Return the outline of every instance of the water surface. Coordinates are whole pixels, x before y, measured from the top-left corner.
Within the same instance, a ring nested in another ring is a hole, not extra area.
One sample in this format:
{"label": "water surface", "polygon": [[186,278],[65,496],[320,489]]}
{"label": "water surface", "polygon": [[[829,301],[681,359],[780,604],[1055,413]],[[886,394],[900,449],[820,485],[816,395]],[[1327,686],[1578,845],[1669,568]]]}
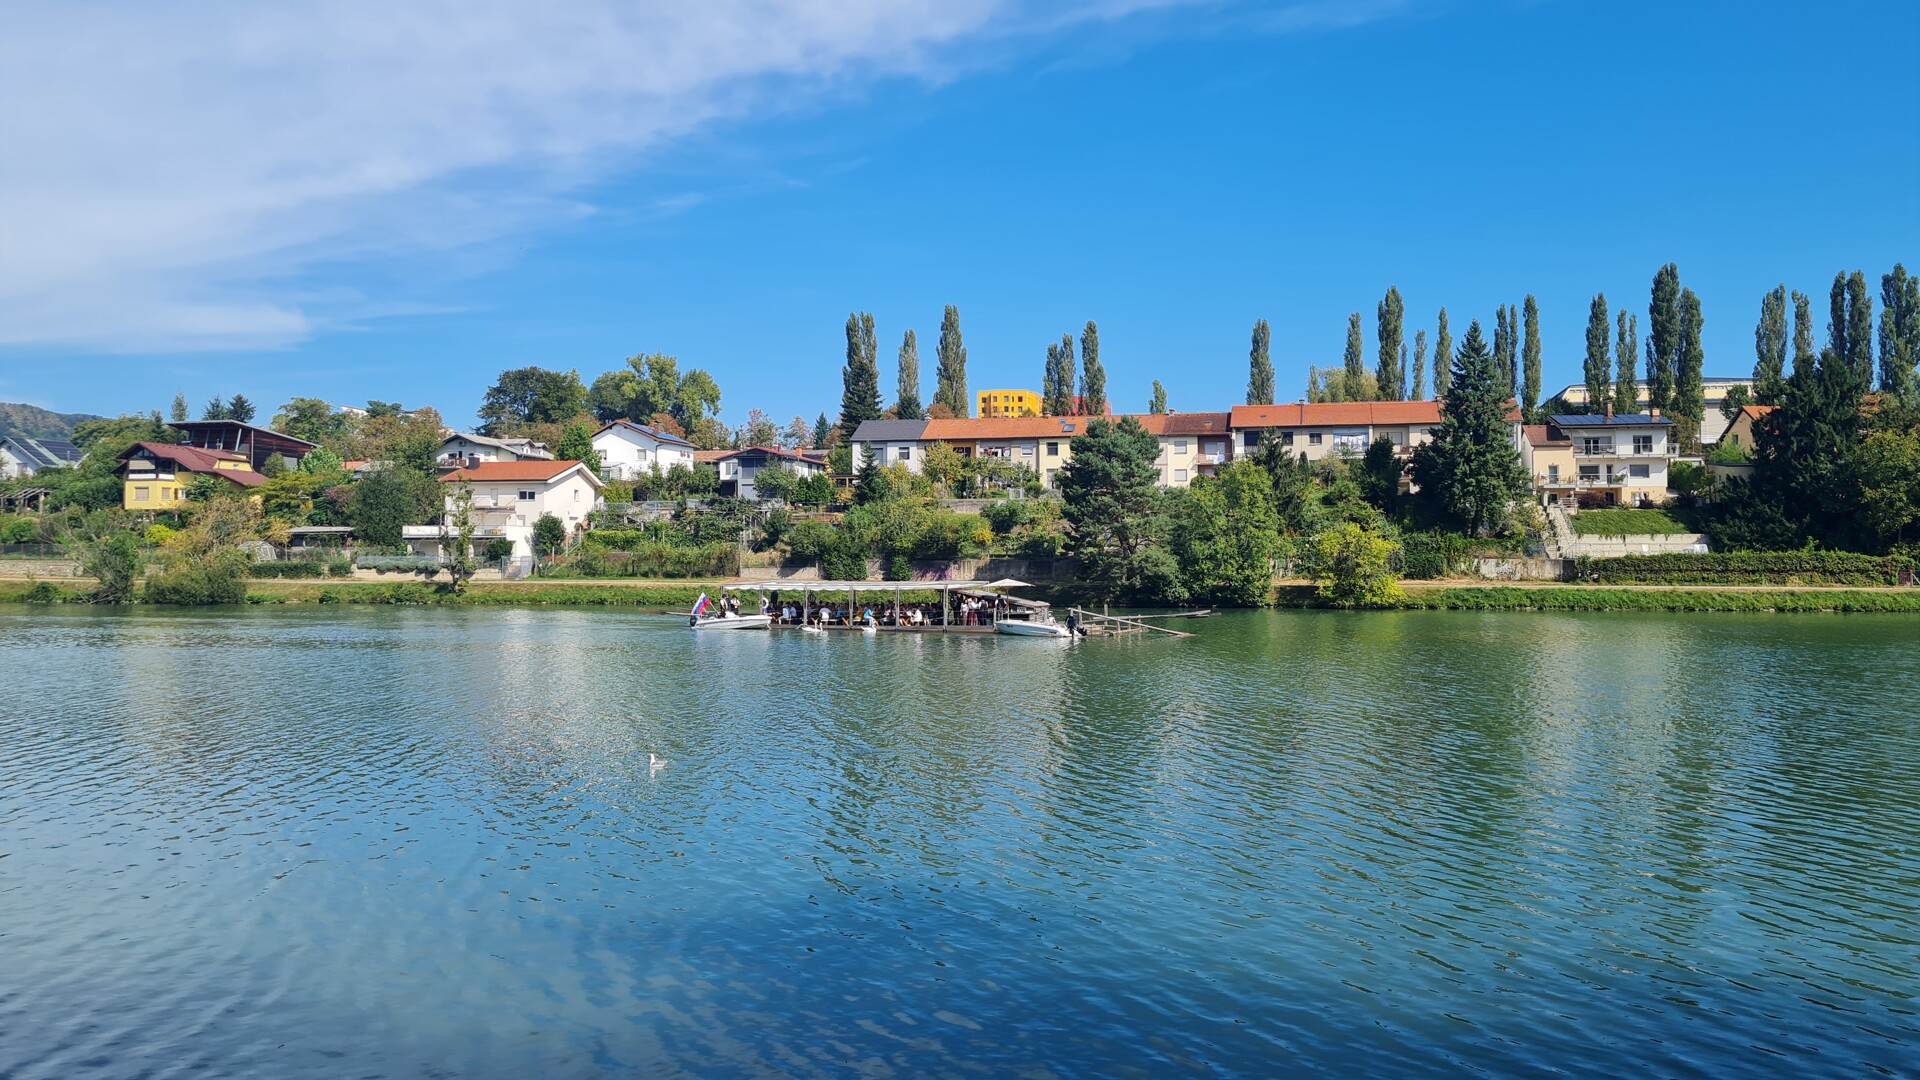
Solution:
{"label": "water surface", "polygon": [[1920,620],[1903,617],[1246,613],[1191,624],[1195,639],[1065,643],[976,637],[689,633],[674,620],[601,611],[269,610],[117,613],[11,608],[0,624],[0,1076],[1123,1076],[1431,1073],[1735,1076],[1910,1074],[1920,1062]]}

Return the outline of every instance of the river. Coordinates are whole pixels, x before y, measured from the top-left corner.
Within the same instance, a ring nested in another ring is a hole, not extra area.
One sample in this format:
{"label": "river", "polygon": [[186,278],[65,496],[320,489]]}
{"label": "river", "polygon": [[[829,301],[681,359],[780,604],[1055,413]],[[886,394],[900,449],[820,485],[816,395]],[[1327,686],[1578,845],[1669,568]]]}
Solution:
{"label": "river", "polygon": [[0,1076],[1125,1076],[1432,1073],[1738,1076],[1904,1074],[1920,1066],[1920,619],[1901,617],[1258,612],[1187,623],[1195,638],[1061,642],[969,637],[690,633],[675,619],[603,611],[320,608],[112,612],[11,607],[0,622]]}

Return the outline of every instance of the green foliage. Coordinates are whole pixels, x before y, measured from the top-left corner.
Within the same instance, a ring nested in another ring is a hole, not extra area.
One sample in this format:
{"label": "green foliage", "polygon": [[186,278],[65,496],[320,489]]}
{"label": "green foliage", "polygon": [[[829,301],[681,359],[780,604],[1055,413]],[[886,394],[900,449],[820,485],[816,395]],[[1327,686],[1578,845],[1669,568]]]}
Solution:
{"label": "green foliage", "polygon": [[394,469],[376,470],[354,485],[347,506],[347,517],[360,544],[379,549],[393,548],[402,545],[402,526],[424,524],[439,512],[443,494],[438,483],[418,474]]}
{"label": "green foliage", "polygon": [[1913,536],[1915,523],[1920,521],[1920,431],[1879,431],[1868,436],[1860,445],[1853,462],[1854,503],[1857,507],[1856,528],[1867,545],[1883,550],[1904,543]]}
{"label": "green foliage", "polygon": [[1390,607],[1404,599],[1404,593],[1394,578],[1391,563],[1399,547],[1395,542],[1348,521],[1325,530],[1316,537],[1311,565],[1320,596],[1325,601],[1338,607]]}
{"label": "green foliage", "polygon": [[512,541],[504,538],[495,538],[489,542],[484,550],[484,557],[489,561],[496,561],[512,557],[514,550],[514,545]]}
{"label": "green foliage", "polygon": [[271,454],[264,459],[258,471],[264,476],[270,479],[280,477],[288,471],[285,464],[285,458],[278,454]]}
{"label": "green foliage", "polygon": [[678,425],[681,433],[690,433],[719,413],[722,392],[710,374],[702,369],[690,369],[682,375],[676,358],[662,354],[629,356],[626,368],[603,374],[596,378],[586,400],[594,417],[602,423],[623,419],[653,425],[657,415],[665,415]]}
{"label": "green foliage", "polygon": [[565,524],[552,514],[543,514],[535,521],[534,532],[534,543],[536,552],[550,555],[557,553],[566,540],[567,532]]}
{"label": "green foliage", "polygon": [[1153,380],[1148,412],[1152,415],[1165,415],[1168,411],[1168,400],[1166,391],[1158,380]]}
{"label": "green foliage", "polygon": [[894,581],[907,581],[912,579],[912,567],[910,559],[904,555],[895,555],[886,562],[883,576],[885,580]]}
{"label": "green foliage", "polygon": [[1279,516],[1274,505],[1272,479],[1256,462],[1242,460],[1229,464],[1215,477],[1202,477],[1180,498],[1174,524],[1174,542],[1183,576],[1180,594],[1197,601],[1226,606],[1263,606],[1270,601],[1274,561],[1279,551]]}
{"label": "green foliage", "polygon": [[1412,382],[1408,400],[1425,400],[1426,382],[1427,339],[1425,330],[1418,330],[1415,335],[1413,355]]}
{"label": "green foliage", "polygon": [[[1613,405],[1616,414],[1629,415],[1637,413],[1639,388],[1636,374],[1639,354],[1637,316],[1623,308],[1617,313],[1615,350],[1616,364],[1613,395]],[[1604,412],[1604,403],[1596,403],[1596,407]]]}
{"label": "green foliage", "polygon": [[588,393],[576,371],[561,372],[531,366],[503,371],[495,384],[488,389],[477,414],[482,435],[497,436],[519,425],[565,423],[588,409]]}
{"label": "green foliage", "polygon": [[1399,491],[1403,468],[1391,442],[1385,439],[1375,439],[1370,443],[1355,472],[1355,479],[1362,497],[1370,504],[1384,513],[1392,514],[1401,496]]}
{"label": "green foliage", "polygon": [[344,462],[339,454],[323,446],[308,453],[300,462],[299,471],[307,475],[339,478],[344,476]]}
{"label": "green foliage", "polygon": [[1084,326],[1080,342],[1081,364],[1081,385],[1082,411],[1085,415],[1097,417],[1106,415],[1109,406],[1106,391],[1106,374],[1099,358],[1098,330],[1094,321],[1090,320]]}
{"label": "green foliage", "polygon": [[1583,379],[1590,411],[1602,412],[1612,400],[1612,372],[1609,356],[1609,321],[1607,301],[1603,293],[1598,293],[1591,299],[1585,341],[1586,348],[1583,366]]}
{"label": "green foliage", "polygon": [[1692,506],[1710,494],[1714,486],[1713,477],[1703,465],[1685,461],[1674,461],[1669,470],[1669,487],[1683,505]]}
{"label": "green foliage", "polygon": [[1649,309],[1650,328],[1647,346],[1647,387],[1650,406],[1665,413],[1671,410],[1677,375],[1682,336],[1679,275],[1675,264],[1670,263],[1661,267],[1654,278]]}
{"label": "green foliage", "polygon": [[1165,523],[1159,518],[1158,440],[1130,416],[1116,423],[1099,417],[1088,421],[1085,433],[1074,437],[1072,460],[1057,473],[1068,530],[1068,550],[1080,560],[1082,576],[1113,598],[1152,599],[1179,592],[1179,566],[1166,546]]}
{"label": "green foliage", "polygon": [[843,531],[836,534],[821,559],[821,575],[828,580],[865,580],[868,574],[866,550],[849,534]]}
{"label": "green foliage", "polygon": [[1583,558],[1576,561],[1576,576],[1581,580],[1600,584],[1729,585],[1825,585],[1886,586],[1898,584],[1898,571],[1914,567],[1913,558],[1827,551],[1638,555],[1601,559]]}
{"label": "green foliage", "polygon": [[1041,413],[1047,416],[1064,416],[1074,413],[1076,392],[1075,353],[1073,337],[1066,333],[1057,344],[1049,344],[1046,355],[1046,365],[1044,370]]}
{"label": "green foliage", "polygon": [[1450,359],[1453,354],[1453,339],[1449,328],[1447,310],[1443,307],[1439,311],[1433,363],[1434,375],[1434,396],[1436,400],[1443,400],[1447,397],[1451,387],[1451,376]]}
{"label": "green foliage", "polygon": [[1530,418],[1535,415],[1540,398],[1542,378],[1542,363],[1538,307],[1534,296],[1530,294],[1525,297],[1523,308],[1522,383],[1519,405]]}
{"label": "green foliage", "polygon": [[[1364,374],[1363,345],[1360,312],[1352,312],[1349,317],[1345,349],[1343,356],[1344,385],[1350,390],[1358,386]],[[1356,396],[1345,400],[1362,400]],[[1377,390],[1378,384],[1376,379],[1373,385]]]}
{"label": "green foliage", "polygon": [[225,548],[206,553],[200,557],[178,560],[167,569],[148,576],[141,596],[146,603],[176,605],[208,605],[245,603],[247,595],[245,578],[252,562],[245,554],[235,549]]}
{"label": "green foliage", "polygon": [[1754,394],[1757,401],[1764,404],[1776,404],[1784,392],[1788,339],[1786,307],[1788,290],[1782,285],[1764,295],[1755,332],[1756,363],[1753,370]]}
{"label": "green foliage", "polygon": [[295,397],[281,406],[269,424],[272,429],[292,437],[324,446],[335,446],[343,440],[348,431],[348,418],[345,414],[337,412],[329,402],[314,398]]}
{"label": "green foliage", "polygon": [[598,577],[702,578],[737,576],[740,570],[740,552],[737,545],[723,544],[688,546],[664,543],[641,543],[622,550],[581,550],[569,558],[559,573],[569,576]]}
{"label": "green foliage", "polygon": [[1436,509],[1438,518],[1471,537],[1505,522],[1511,506],[1529,496],[1530,482],[1518,454],[1511,445],[1506,416],[1507,391],[1491,353],[1486,349],[1477,321],[1471,325],[1454,358],[1450,391],[1442,406],[1443,421],[1432,441],[1417,448],[1412,470],[1423,499]]}
{"label": "green foliage", "polygon": [[1704,398],[1703,375],[1704,357],[1702,344],[1703,320],[1699,297],[1690,289],[1683,289],[1679,301],[1680,324],[1672,405],[1673,415],[1691,422],[1691,429],[1696,441],[1700,424],[1704,416]]}
{"label": "green foliage", "polygon": [[676,463],[663,473],[656,469],[640,475],[632,483],[632,498],[643,501],[667,500],[707,495],[716,491],[719,483],[716,471],[708,468],[690,468]]}
{"label": "green foliage", "polygon": [[90,546],[82,559],[82,572],[95,580],[99,583],[91,598],[97,603],[127,603],[133,599],[135,575],[138,563],[137,545],[131,533],[119,532]]}
{"label": "green foliage", "polygon": [[585,463],[588,469],[597,474],[602,468],[601,457],[592,444],[592,433],[583,423],[569,423],[556,450],[556,459],[564,461],[579,461]]}
{"label": "green foliage", "polygon": [[787,538],[788,549],[793,559],[804,564],[816,563],[823,559],[837,537],[837,531],[830,525],[814,520],[795,523]]}
{"label": "green foliage", "polygon": [[1410,590],[1400,607],[1468,611],[1643,611],[1771,613],[1920,612],[1920,590],[1903,593],[1759,591],[1724,592],[1707,589],[1637,590],[1579,587],[1545,587],[1539,588],[1481,587]]}
{"label": "green foliage", "polygon": [[[28,544],[36,542],[37,529],[35,519],[23,517],[0,518],[0,544]],[[157,525],[152,528],[164,529],[166,527]]]}
{"label": "green foliage", "polygon": [[1880,361],[1880,388],[1884,393],[1897,397],[1912,398],[1920,389],[1916,384],[1916,364],[1920,362],[1920,277],[1909,275],[1903,265],[1896,263],[1891,273],[1882,276],[1882,310],[1879,335]]}
{"label": "green foliage", "polygon": [[962,336],[957,308],[953,305],[946,305],[937,350],[938,363],[936,372],[937,386],[933,404],[947,406],[954,417],[965,418],[972,415],[972,403],[968,394],[966,368],[967,355]]}
{"label": "green foliage", "polygon": [[1632,535],[1679,535],[1696,531],[1666,511],[1657,509],[1597,509],[1581,511],[1570,516],[1575,535],[1616,537]]}
{"label": "green foliage", "polygon": [[1507,397],[1516,395],[1517,376],[1514,341],[1517,334],[1518,311],[1510,311],[1507,305],[1499,305],[1496,316],[1496,329],[1491,352]]}
{"label": "green foliage", "polygon": [[1468,539],[1458,533],[1415,532],[1402,535],[1398,563],[1400,575],[1407,579],[1428,580],[1446,577],[1462,571],[1469,552]]}
{"label": "green foliage", "polygon": [[879,418],[882,414],[881,399],[878,387],[877,346],[873,316],[869,313],[849,313],[846,325],[846,364],[843,368],[843,391],[839,426],[842,440],[850,440],[860,423]]}
{"label": "green foliage", "polygon": [[1376,379],[1381,399],[1391,401],[1404,400],[1406,391],[1406,373],[1404,369],[1403,332],[1404,304],[1397,287],[1390,287],[1377,308],[1377,356]]}
{"label": "green foliage", "polygon": [[1731,465],[1748,464],[1752,460],[1749,447],[1737,445],[1723,439],[1706,455],[1705,460],[1708,464]]}
{"label": "green foliage", "polygon": [[1271,333],[1267,319],[1258,319],[1253,327],[1250,351],[1250,369],[1246,403],[1250,405],[1270,405],[1274,403],[1275,393],[1275,375],[1270,355]]}
{"label": "green foliage", "polygon": [[909,328],[904,334],[897,358],[896,406],[893,414],[900,419],[920,419],[924,412],[920,395],[919,362],[915,332]]}
{"label": "green foliage", "polygon": [[1725,392],[1719,411],[1728,422],[1732,422],[1740,413],[1742,409],[1754,403],[1753,394],[1744,385],[1734,385]]}
{"label": "green foliage", "polygon": [[205,503],[224,497],[234,489],[232,483],[209,474],[196,474],[186,486],[184,494],[187,500],[194,503]]}

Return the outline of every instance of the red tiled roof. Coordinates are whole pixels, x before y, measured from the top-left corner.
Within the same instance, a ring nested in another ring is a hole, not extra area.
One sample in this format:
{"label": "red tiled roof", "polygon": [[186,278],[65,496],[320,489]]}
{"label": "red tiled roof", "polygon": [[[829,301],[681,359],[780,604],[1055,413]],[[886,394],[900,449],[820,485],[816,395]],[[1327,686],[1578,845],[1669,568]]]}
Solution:
{"label": "red tiled roof", "polygon": [[1095,418],[1082,416],[1054,417],[1012,417],[1004,418],[938,419],[928,420],[921,439],[965,442],[998,439],[1020,439],[1069,438],[1085,432],[1087,422]]}
{"label": "red tiled roof", "polygon": [[1764,405],[1746,405],[1739,410],[1751,420],[1757,420],[1775,410],[1776,406]]}
{"label": "red tiled roof", "polygon": [[1386,426],[1416,424],[1438,424],[1441,419],[1439,402],[1434,401],[1413,401],[1409,402],[1374,402],[1291,404],[1262,406],[1234,406],[1231,412],[1231,428],[1261,428],[1357,426]]}
{"label": "red tiled roof", "polygon": [[[441,476],[441,482],[470,481],[477,482],[552,481],[568,471],[581,466],[581,462],[573,460],[524,460],[512,462],[485,462]],[[591,470],[581,470],[598,485],[598,478],[593,478]]]}
{"label": "red tiled roof", "polygon": [[266,481],[266,477],[251,469],[219,468],[221,462],[248,462],[247,456],[226,451],[205,449],[186,445],[140,442],[130,447],[119,456],[122,462],[141,452],[158,460],[173,461],[179,470],[197,474],[214,475],[244,487],[258,486]]}
{"label": "red tiled roof", "polygon": [[1228,435],[1231,427],[1231,412],[1190,412],[1168,414],[1163,417],[1150,417],[1164,421],[1162,430],[1156,434],[1195,436],[1212,434]]}

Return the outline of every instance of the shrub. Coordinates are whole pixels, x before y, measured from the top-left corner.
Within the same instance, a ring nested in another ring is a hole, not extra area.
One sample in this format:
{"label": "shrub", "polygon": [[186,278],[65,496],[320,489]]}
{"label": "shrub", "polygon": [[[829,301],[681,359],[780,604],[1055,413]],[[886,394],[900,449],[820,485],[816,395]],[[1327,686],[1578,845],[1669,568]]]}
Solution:
{"label": "shrub", "polygon": [[1390,563],[1398,548],[1397,544],[1352,522],[1345,522],[1323,531],[1315,539],[1314,577],[1319,583],[1319,596],[1333,605],[1344,607],[1390,607],[1404,600],[1406,596],[1393,578]]}
{"label": "shrub", "polygon": [[0,543],[13,544],[26,544],[35,542],[37,532],[34,521],[28,518],[18,517],[0,521]]}
{"label": "shrub", "polygon": [[867,576],[866,550],[849,535],[843,532],[836,536],[821,560],[821,575],[828,580],[865,580]]}
{"label": "shrub", "polygon": [[248,599],[239,558],[215,557],[203,561],[187,562],[148,578],[143,593],[144,602],[156,604],[189,605],[241,604]]}
{"label": "shrub", "polygon": [[694,547],[655,543],[638,545],[633,550],[611,551],[583,551],[570,558],[560,570],[560,574],[586,577],[705,577],[738,575],[740,567],[740,554],[737,547],[723,544]]}
{"label": "shrub", "polygon": [[1895,556],[1874,556],[1843,552],[1784,552],[1776,553],[1742,553],[1635,555],[1607,559],[1581,558],[1575,563],[1578,580],[1606,584],[1705,584],[1710,585],[1777,584],[1880,586],[1897,584],[1899,571],[1914,567],[1914,560]]}
{"label": "shrub", "polygon": [[341,556],[329,560],[327,564],[327,572],[331,577],[340,578],[348,578],[352,576],[354,571],[353,561],[349,558]]}
{"label": "shrub", "polygon": [[512,557],[514,550],[514,545],[512,541],[503,537],[491,540],[484,549],[485,558],[490,561],[496,561]]}
{"label": "shrub", "polygon": [[96,601],[107,603],[128,603],[134,597],[134,577],[138,562],[137,548],[131,533],[119,532],[90,548],[82,562],[84,573],[98,581],[99,586],[93,596]]}
{"label": "shrub", "polygon": [[153,546],[163,546],[175,536],[175,530],[164,524],[156,523],[149,526],[144,532],[144,538],[146,543]]}
{"label": "shrub", "polygon": [[809,521],[795,524],[787,539],[788,549],[793,559],[802,563],[816,563],[824,558],[836,539],[837,531],[831,526],[821,522]]}
{"label": "shrub", "polygon": [[1430,580],[1448,576],[1456,571],[1467,557],[1468,539],[1457,533],[1410,533],[1403,536],[1398,561],[1399,570],[1402,577],[1419,580]]}
{"label": "shrub", "polygon": [[911,562],[905,555],[895,555],[886,564],[884,578],[890,581],[904,581],[912,579],[912,567]]}
{"label": "shrub", "polygon": [[24,602],[32,604],[48,604],[57,602],[62,598],[58,589],[48,582],[40,581],[33,584],[23,598]]}

